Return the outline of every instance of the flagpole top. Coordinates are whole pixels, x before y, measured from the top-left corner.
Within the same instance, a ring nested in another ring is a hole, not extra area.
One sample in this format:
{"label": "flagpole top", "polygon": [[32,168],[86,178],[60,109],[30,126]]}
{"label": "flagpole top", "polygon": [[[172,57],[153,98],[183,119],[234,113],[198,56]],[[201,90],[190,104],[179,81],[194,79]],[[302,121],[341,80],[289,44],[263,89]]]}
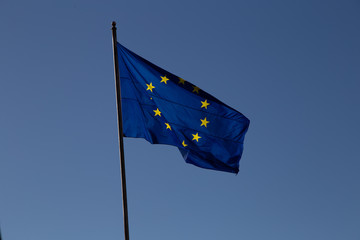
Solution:
{"label": "flagpole top", "polygon": [[117,27],[116,26],[116,22],[114,20],[112,23],[113,28]]}

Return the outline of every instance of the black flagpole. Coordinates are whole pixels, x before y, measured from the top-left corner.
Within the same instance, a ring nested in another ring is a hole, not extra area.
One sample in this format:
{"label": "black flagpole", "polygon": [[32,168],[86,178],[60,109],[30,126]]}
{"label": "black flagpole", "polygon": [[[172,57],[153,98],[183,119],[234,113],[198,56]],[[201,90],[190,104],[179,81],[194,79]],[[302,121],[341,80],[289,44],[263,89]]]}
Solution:
{"label": "black flagpole", "polygon": [[112,28],[113,50],[114,64],[115,76],[116,94],[117,98],[118,128],[119,146],[120,150],[120,164],[121,178],[122,188],[123,208],[124,228],[125,240],[129,240],[129,228],[128,219],[127,196],[126,186],[125,167],[124,150],[123,141],[123,133],[122,120],[121,99],[120,76],[118,66],[117,42],[116,27],[116,22],[112,22]]}

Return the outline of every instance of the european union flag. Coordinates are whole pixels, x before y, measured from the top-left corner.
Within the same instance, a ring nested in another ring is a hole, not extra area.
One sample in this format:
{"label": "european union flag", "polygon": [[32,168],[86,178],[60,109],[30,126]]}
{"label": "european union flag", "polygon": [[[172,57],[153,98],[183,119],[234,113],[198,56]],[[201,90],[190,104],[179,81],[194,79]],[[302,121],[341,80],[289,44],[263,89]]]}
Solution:
{"label": "european union flag", "polygon": [[203,168],[238,173],[239,169],[239,163],[243,150],[244,137],[249,125],[249,121],[244,115],[228,106],[209,94],[187,81],[155,65],[139,56],[117,42],[121,88],[123,120],[123,131],[125,137],[143,138],[153,144],[166,144],[178,147],[186,162]]}

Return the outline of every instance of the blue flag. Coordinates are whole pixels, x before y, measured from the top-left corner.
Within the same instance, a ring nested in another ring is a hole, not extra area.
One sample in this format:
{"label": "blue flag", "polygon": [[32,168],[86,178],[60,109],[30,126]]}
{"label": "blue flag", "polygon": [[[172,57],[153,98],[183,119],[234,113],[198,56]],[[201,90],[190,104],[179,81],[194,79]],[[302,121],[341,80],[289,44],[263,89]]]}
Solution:
{"label": "blue flag", "polygon": [[238,173],[239,169],[239,163],[243,150],[244,137],[249,125],[249,121],[245,116],[189,82],[155,65],[139,56],[117,42],[120,77],[123,120],[123,131],[125,137],[143,138],[153,144],[166,144],[178,147],[185,161],[203,168]]}

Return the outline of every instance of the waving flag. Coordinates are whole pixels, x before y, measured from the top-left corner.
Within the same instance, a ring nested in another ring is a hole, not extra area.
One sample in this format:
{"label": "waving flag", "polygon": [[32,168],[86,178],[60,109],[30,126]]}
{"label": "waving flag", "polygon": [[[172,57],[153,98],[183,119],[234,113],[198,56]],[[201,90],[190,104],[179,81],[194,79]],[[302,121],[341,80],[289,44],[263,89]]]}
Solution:
{"label": "waving flag", "polygon": [[244,137],[249,125],[249,121],[244,115],[228,106],[209,94],[187,81],[155,65],[132,52],[117,42],[121,89],[121,96],[123,119],[123,131],[125,137],[143,138],[153,144],[166,144],[178,147],[186,162],[204,168],[235,173],[239,172],[239,163],[243,150]]}

